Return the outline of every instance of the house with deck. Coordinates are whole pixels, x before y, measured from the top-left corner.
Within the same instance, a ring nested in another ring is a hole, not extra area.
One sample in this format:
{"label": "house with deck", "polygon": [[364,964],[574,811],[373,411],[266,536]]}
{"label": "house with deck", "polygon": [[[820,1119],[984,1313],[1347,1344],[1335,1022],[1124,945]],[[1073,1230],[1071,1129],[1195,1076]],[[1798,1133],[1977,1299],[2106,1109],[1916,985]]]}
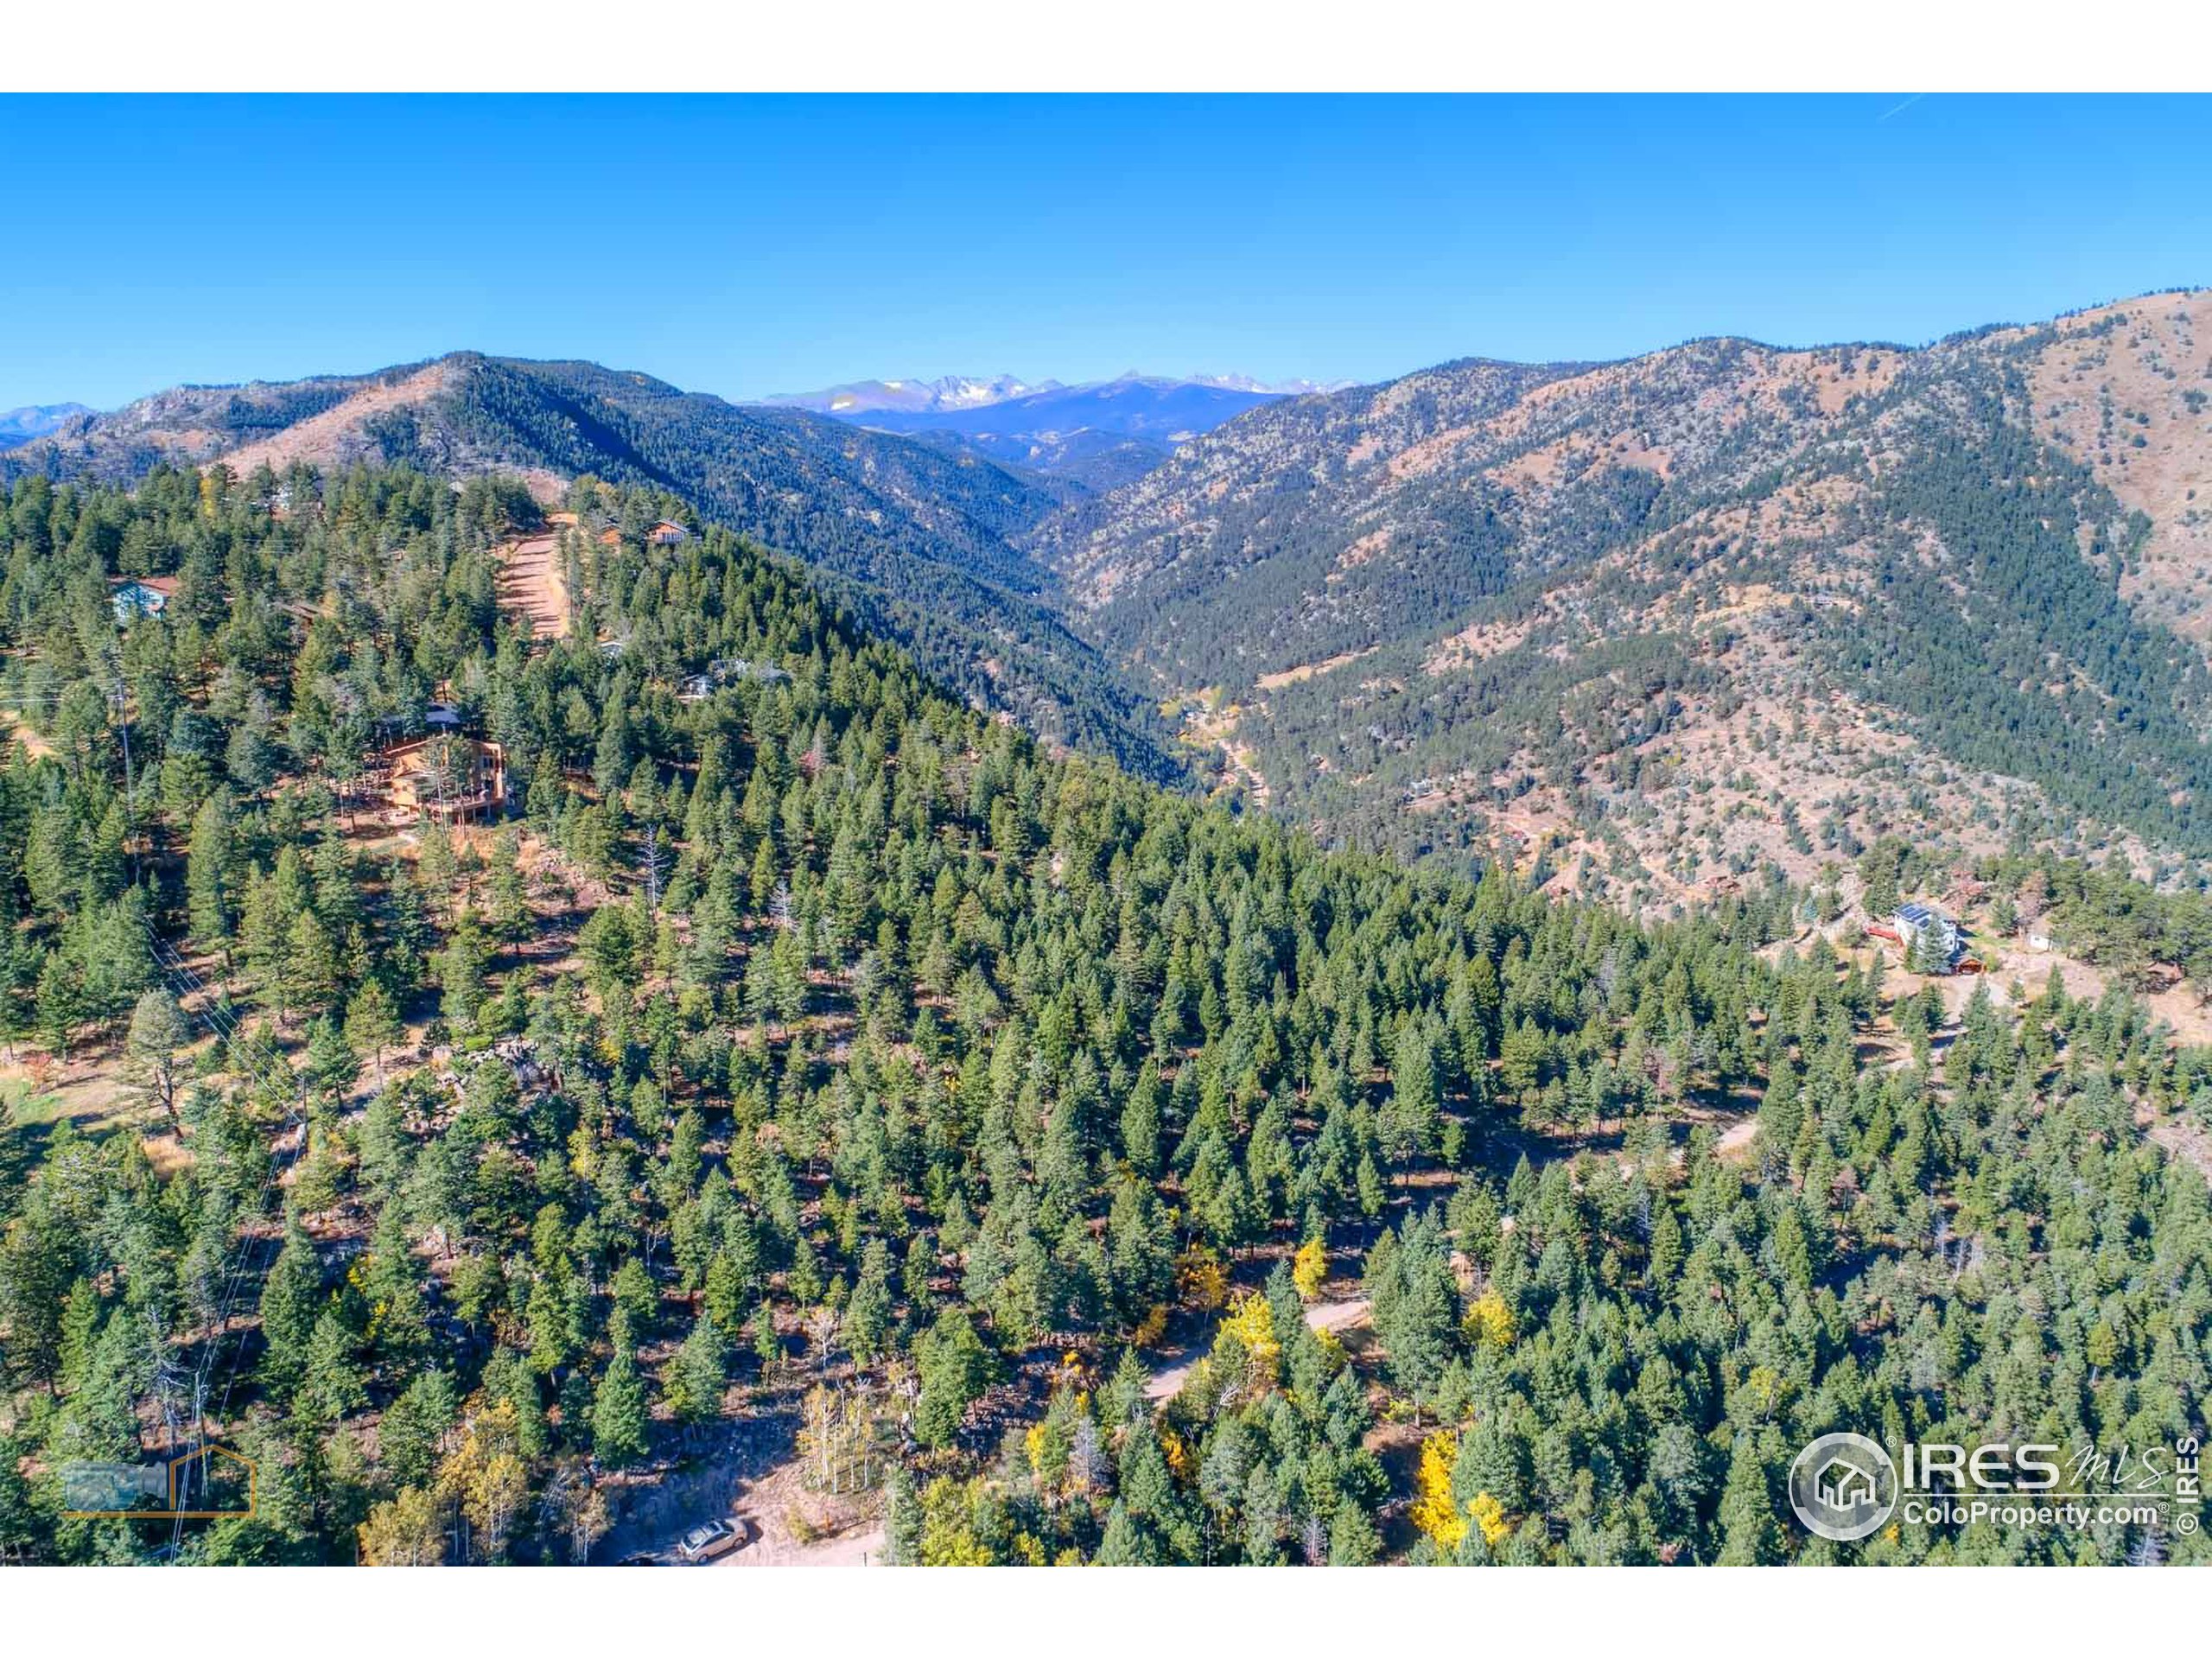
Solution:
{"label": "house with deck", "polygon": [[503,815],[507,799],[503,746],[497,743],[445,733],[388,749],[384,758],[390,769],[389,796],[394,812],[418,821],[480,822],[495,819]]}

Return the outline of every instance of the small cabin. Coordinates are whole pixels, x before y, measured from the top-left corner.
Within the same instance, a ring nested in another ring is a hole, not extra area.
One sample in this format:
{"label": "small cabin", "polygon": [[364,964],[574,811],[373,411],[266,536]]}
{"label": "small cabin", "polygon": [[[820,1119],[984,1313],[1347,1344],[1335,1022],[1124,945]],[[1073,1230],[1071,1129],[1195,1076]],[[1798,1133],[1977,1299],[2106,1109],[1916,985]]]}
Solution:
{"label": "small cabin", "polygon": [[690,538],[690,533],[685,527],[672,521],[664,520],[657,523],[647,531],[645,538],[650,544],[658,546],[678,546]]}
{"label": "small cabin", "polygon": [[716,682],[711,674],[700,673],[685,676],[680,683],[677,692],[678,701],[688,703],[694,703],[704,701],[713,694]]}
{"label": "small cabin", "polygon": [[427,707],[423,718],[423,724],[433,732],[458,732],[463,722],[462,716],[458,708],[452,703],[435,701]]}
{"label": "small cabin", "polygon": [[112,607],[117,623],[121,626],[139,617],[160,617],[178,586],[174,577],[112,577],[109,583]]}

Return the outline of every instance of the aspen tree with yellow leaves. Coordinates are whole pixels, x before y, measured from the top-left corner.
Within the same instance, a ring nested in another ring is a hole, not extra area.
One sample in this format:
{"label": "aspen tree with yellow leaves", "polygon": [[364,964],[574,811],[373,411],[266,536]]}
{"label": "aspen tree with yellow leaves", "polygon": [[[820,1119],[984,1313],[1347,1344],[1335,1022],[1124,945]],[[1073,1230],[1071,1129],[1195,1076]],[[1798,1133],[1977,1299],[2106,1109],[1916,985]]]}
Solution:
{"label": "aspen tree with yellow leaves", "polygon": [[1301,1245],[1294,1255],[1292,1268],[1294,1282],[1300,1297],[1308,1302],[1318,1300],[1327,1275],[1328,1267],[1326,1250],[1319,1240],[1313,1238]]}
{"label": "aspen tree with yellow leaves", "polygon": [[1415,1497],[1409,1514],[1415,1526],[1435,1544],[1439,1554],[1447,1560],[1456,1554],[1468,1530],[1468,1520],[1452,1494],[1452,1472],[1459,1456],[1459,1435],[1447,1428],[1433,1433],[1422,1441],[1415,1478]]}

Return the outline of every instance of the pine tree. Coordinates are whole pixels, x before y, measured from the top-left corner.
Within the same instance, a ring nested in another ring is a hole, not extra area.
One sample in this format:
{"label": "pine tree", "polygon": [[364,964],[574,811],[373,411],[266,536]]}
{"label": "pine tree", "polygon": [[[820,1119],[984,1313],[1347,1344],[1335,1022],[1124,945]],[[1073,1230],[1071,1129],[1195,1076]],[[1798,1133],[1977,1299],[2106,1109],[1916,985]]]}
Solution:
{"label": "pine tree", "polygon": [[889,1284],[890,1272],[888,1247],[880,1238],[870,1240],[863,1252],[860,1274],[846,1309],[843,1327],[844,1337],[855,1357],[866,1364],[880,1355],[888,1333],[893,1308]]}
{"label": "pine tree", "polygon": [[298,1394],[299,1407],[303,1414],[325,1426],[334,1426],[351,1412],[368,1403],[365,1374],[354,1357],[354,1342],[334,1308],[323,1312],[315,1324],[306,1348]]}
{"label": "pine tree", "polygon": [[727,1379],[727,1343],[712,1314],[702,1313],[677,1352],[669,1378],[668,1398],[677,1419],[688,1423],[710,1422],[720,1416]]}
{"label": "pine tree", "polygon": [[298,1387],[308,1367],[311,1340],[315,1337],[321,1306],[321,1271],[314,1247],[295,1214],[288,1217],[284,1242],[265,1280],[258,1309],[266,1348],[261,1363],[262,1373],[280,1399]]}
{"label": "pine tree", "polygon": [[404,1033],[391,995],[380,978],[372,974],[362,982],[348,1001],[343,1029],[346,1043],[355,1054],[369,1055],[379,1082],[384,1077],[384,1054]]}
{"label": "pine tree", "polygon": [[648,1448],[650,1420],[645,1382],[638,1371],[631,1350],[626,1344],[618,1345],[594,1395],[590,1412],[593,1449],[602,1463],[617,1469],[642,1458]]}
{"label": "pine tree", "polygon": [[950,1444],[963,1421],[968,1406],[982,1393],[993,1370],[990,1356],[977,1336],[965,1310],[956,1306],[943,1312],[916,1347],[920,1388],[915,1408],[915,1433],[926,1446],[941,1446]]}
{"label": "pine tree", "polygon": [[1783,1559],[1781,1536],[1764,1460],[1748,1433],[1738,1435],[1718,1516],[1723,1535],[1719,1564],[1739,1566],[1775,1564]]}

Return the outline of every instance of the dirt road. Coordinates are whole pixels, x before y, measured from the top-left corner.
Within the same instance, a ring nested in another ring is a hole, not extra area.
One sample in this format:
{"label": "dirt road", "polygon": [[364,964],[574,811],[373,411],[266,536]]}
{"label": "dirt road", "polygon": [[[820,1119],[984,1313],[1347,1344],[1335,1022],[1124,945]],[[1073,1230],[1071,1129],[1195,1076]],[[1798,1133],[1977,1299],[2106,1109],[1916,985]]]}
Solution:
{"label": "dirt road", "polygon": [[[1369,1303],[1363,1296],[1314,1303],[1305,1309],[1306,1324],[1313,1331],[1338,1331],[1357,1324],[1368,1317]],[[1193,1351],[1189,1357],[1154,1374],[1147,1384],[1147,1398],[1155,1402],[1169,1399],[1180,1391],[1198,1360],[1203,1356]]]}

